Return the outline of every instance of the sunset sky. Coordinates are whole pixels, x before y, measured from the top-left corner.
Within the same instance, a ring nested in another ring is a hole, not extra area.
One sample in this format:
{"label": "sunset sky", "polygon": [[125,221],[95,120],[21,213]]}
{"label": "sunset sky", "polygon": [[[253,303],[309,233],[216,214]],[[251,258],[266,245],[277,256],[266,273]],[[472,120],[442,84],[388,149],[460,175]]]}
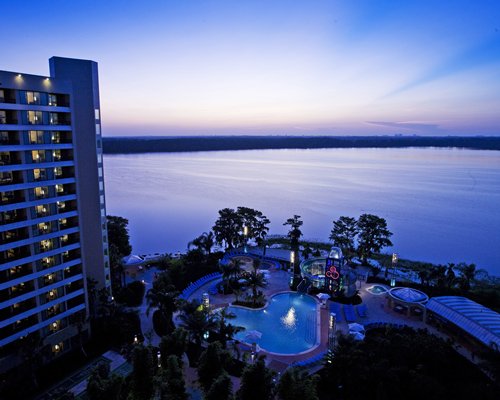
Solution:
{"label": "sunset sky", "polygon": [[355,0],[256,0],[98,1],[31,0],[6,2],[2,5],[3,41],[0,69],[37,74],[48,74],[48,58],[54,55],[95,60],[99,63],[102,113],[104,135],[284,134],[304,135],[317,134],[343,135],[347,134],[500,135],[500,0],[409,0],[405,1]]}

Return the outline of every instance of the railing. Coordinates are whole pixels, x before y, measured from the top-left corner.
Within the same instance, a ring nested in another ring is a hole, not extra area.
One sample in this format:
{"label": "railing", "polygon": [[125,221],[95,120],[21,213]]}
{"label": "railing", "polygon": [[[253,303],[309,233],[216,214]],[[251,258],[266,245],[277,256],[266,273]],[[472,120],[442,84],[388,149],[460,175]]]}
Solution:
{"label": "railing", "polygon": [[311,283],[306,279],[303,279],[299,284],[297,287],[297,292],[302,293],[307,293],[309,287]]}
{"label": "railing", "polygon": [[192,283],[186,288],[183,291],[179,297],[179,298],[183,299],[187,299],[188,298],[198,289],[205,284],[209,282],[214,280],[219,279],[222,277],[222,273],[215,272],[197,280],[196,282]]}

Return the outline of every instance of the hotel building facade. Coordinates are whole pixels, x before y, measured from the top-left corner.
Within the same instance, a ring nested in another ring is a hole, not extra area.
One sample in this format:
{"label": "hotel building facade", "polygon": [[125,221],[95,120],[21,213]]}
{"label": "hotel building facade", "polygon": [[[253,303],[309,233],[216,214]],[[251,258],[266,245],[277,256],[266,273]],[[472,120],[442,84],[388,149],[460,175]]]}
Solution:
{"label": "hotel building facade", "polygon": [[43,354],[46,361],[59,356],[74,347],[89,335],[89,292],[88,281],[97,290],[110,287],[110,279],[102,157],[102,143],[97,63],[92,61],[53,57],[49,61],[51,75],[41,76],[12,72],[0,71],[0,373],[20,363],[19,350],[25,337],[31,335],[44,350]]}

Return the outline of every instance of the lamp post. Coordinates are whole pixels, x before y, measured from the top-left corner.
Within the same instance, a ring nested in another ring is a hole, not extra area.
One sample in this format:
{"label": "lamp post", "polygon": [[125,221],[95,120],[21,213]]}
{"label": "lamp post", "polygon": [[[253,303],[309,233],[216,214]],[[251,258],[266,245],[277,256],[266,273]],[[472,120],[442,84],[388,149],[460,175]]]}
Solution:
{"label": "lamp post", "polygon": [[398,260],[398,255],[397,253],[393,253],[392,258],[392,274],[390,286],[393,287],[394,287],[396,283],[395,276],[395,270],[397,266]]}
{"label": "lamp post", "polygon": [[205,291],[202,295],[202,302],[203,308],[207,311],[209,310],[210,304],[209,294],[206,292]]}
{"label": "lamp post", "polygon": [[244,253],[247,253],[247,239],[248,231],[248,227],[246,225],[243,227],[244,241]]}
{"label": "lamp post", "polygon": [[330,313],[329,315],[328,336],[328,362],[330,363],[332,362],[333,352],[336,342],[336,313]]}

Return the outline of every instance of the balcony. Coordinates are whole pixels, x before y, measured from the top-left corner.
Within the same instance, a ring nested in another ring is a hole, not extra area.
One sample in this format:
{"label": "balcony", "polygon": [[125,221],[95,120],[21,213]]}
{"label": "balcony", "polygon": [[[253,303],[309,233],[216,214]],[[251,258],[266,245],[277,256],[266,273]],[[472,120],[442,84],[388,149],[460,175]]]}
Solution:
{"label": "balcony", "polygon": [[20,144],[19,137],[19,135],[17,131],[0,131],[0,144],[3,145],[16,145]]}
{"label": "balcony", "polygon": [[21,164],[21,160],[17,153],[18,152],[0,152],[0,166],[13,165]]}
{"label": "balcony", "polygon": [[23,191],[18,190],[20,191],[12,191],[0,192],[0,205],[8,205],[17,203],[24,202],[24,195]]}
{"label": "balcony", "polygon": [[5,124],[17,124],[18,122],[17,113],[16,111],[6,110],[0,110],[0,125]]}
{"label": "balcony", "polygon": [[41,218],[52,215],[51,214],[50,210],[50,205],[46,204],[47,205],[41,205],[35,206],[32,210],[32,216],[33,214],[35,218]]}
{"label": "balcony", "polygon": [[17,229],[1,232],[0,233],[0,243],[5,244],[10,243],[29,238],[29,234],[27,229],[25,228],[19,228],[21,229]]}
{"label": "balcony", "polygon": [[38,319],[37,315],[33,315],[29,317],[22,320],[20,320],[1,329],[0,330],[0,339],[3,339],[27,328],[38,323]]}
{"label": "balcony", "polygon": [[5,172],[0,172],[0,186],[23,183],[23,176],[21,171],[9,171]]}
{"label": "balcony", "polygon": [[14,90],[10,89],[0,89],[0,103],[7,103],[11,104],[16,103],[15,93]]}
{"label": "balcony", "polygon": [[0,252],[0,263],[6,263],[18,260],[30,256],[29,246],[22,246],[16,248],[10,249],[6,251]]}
{"label": "balcony", "polygon": [[0,212],[0,225],[2,225],[9,224],[26,220],[26,212],[23,210],[11,210],[13,211],[8,211]]}
{"label": "balcony", "polygon": [[66,279],[82,273],[82,268],[81,264],[77,264],[77,265],[64,269],[64,279]]}
{"label": "balcony", "polygon": [[72,136],[71,132],[63,131],[53,131],[51,135],[51,143],[56,144],[65,144],[72,143]]}
{"label": "balcony", "polygon": [[31,265],[32,264],[22,264],[24,265],[13,267],[4,271],[0,271],[0,284],[9,281],[31,274],[33,271]]}
{"label": "balcony", "polygon": [[53,112],[49,113],[49,124],[52,125],[71,125],[71,117],[69,113],[62,113]]}

